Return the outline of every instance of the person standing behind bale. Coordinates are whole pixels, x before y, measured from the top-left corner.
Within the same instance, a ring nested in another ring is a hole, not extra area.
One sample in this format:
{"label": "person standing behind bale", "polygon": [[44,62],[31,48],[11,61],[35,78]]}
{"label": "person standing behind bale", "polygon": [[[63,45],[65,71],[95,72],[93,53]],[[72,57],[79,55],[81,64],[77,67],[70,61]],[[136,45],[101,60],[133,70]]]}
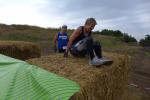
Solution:
{"label": "person standing behind bale", "polygon": [[92,31],[97,23],[95,19],[93,18],[88,18],[85,23],[84,26],[81,26],[74,31],[70,37],[69,40],[66,51],[65,50],[64,57],[67,57],[68,55],[69,50],[71,54],[76,57],[84,57],[87,53],[90,57],[90,61],[89,64],[91,65],[98,66],[104,64],[111,64],[112,62],[112,60],[105,59],[102,57],[102,53],[101,46],[99,42],[94,42],[93,39],[92,35]]}
{"label": "person standing behind bale", "polygon": [[55,34],[54,41],[54,52],[57,52],[57,49],[59,53],[61,53],[65,51],[68,41],[67,28],[66,24],[65,26],[64,24],[61,28],[61,31]]}

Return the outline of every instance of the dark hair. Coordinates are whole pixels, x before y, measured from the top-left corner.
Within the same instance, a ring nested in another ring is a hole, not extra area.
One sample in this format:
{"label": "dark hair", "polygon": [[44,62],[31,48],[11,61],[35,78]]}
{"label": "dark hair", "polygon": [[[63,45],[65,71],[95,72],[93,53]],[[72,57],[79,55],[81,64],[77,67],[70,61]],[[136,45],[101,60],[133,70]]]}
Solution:
{"label": "dark hair", "polygon": [[67,28],[67,25],[63,25],[62,28]]}
{"label": "dark hair", "polygon": [[95,23],[96,26],[97,22],[96,22],[95,18],[89,18],[85,21],[85,25],[92,23]]}

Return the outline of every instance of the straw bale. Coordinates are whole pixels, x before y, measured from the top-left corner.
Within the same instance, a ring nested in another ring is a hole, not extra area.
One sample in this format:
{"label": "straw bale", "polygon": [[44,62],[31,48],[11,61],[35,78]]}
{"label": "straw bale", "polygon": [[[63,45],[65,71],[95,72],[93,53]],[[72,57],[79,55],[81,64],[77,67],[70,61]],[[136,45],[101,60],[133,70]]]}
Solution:
{"label": "straw bale", "polygon": [[0,41],[0,53],[8,56],[23,60],[28,60],[26,59],[40,57],[41,51],[39,46],[35,44],[30,42],[18,41]]}
{"label": "straw bale", "polygon": [[100,67],[94,67],[89,65],[89,61],[86,57],[86,59],[82,58],[75,58],[71,56],[67,57],[69,58],[65,58],[64,59],[63,54],[55,54],[47,56],[44,56],[40,58],[32,59],[26,61],[32,64],[43,67],[45,69],[51,72],[69,79],[75,81],[79,84],[81,88],[80,92],[76,93],[70,100],[121,100],[123,94],[128,80],[128,75],[130,66],[128,56],[110,53],[104,53],[104,56],[113,59],[114,63],[113,64],[108,66],[104,65]]}

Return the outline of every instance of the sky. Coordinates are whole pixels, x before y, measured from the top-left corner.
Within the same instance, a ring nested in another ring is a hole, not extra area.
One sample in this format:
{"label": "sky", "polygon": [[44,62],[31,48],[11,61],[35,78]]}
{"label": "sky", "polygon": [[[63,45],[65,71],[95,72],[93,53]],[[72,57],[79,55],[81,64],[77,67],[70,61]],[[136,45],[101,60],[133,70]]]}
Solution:
{"label": "sky", "polygon": [[47,28],[52,27],[57,28],[64,24],[68,25],[69,28],[76,28],[79,26],[84,25],[85,20],[90,17],[94,17],[97,21],[98,24],[96,26],[94,30],[98,30],[100,31],[103,29],[119,30],[122,32],[127,33],[132,36],[133,36],[138,40],[142,38],[147,34],[150,34],[150,0],[0,0],[0,23],[9,24],[21,24],[34,25]]}

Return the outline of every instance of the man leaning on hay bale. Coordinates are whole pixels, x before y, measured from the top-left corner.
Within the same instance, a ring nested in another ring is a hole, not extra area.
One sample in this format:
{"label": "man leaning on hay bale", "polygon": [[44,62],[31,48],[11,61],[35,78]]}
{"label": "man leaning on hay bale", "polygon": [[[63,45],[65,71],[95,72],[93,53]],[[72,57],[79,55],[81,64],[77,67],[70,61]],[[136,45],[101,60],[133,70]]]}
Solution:
{"label": "man leaning on hay bale", "polygon": [[98,66],[104,64],[112,64],[112,60],[104,59],[104,57],[102,57],[102,53],[101,46],[99,42],[94,42],[93,39],[92,35],[92,31],[97,23],[95,19],[93,18],[88,18],[85,22],[84,26],[81,26],[76,29],[72,34],[69,39],[69,41],[67,45],[67,47],[64,53],[64,57],[68,57],[68,52],[70,51],[71,54],[75,57],[83,57],[88,54],[90,56],[90,60],[89,64],[94,66]]}

